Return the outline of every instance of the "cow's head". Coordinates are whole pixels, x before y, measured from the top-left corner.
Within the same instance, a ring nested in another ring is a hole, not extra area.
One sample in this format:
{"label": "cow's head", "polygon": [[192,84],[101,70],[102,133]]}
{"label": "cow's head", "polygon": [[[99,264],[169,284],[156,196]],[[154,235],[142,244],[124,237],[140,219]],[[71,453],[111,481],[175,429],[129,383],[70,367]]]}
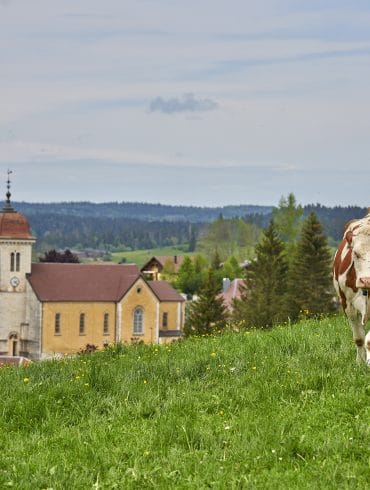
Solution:
{"label": "cow's head", "polygon": [[352,251],[353,262],[356,274],[356,287],[366,290],[370,290],[370,226],[366,226],[352,232],[348,231],[345,237]]}

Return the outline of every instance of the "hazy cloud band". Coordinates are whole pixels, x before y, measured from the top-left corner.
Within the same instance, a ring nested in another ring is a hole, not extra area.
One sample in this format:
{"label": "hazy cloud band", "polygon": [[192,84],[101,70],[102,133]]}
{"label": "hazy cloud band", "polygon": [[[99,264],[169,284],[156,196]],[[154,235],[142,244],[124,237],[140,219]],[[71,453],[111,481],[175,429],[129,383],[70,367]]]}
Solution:
{"label": "hazy cloud band", "polygon": [[218,108],[218,103],[211,99],[207,98],[203,99],[197,98],[191,93],[187,93],[189,94],[184,94],[182,98],[178,98],[174,97],[173,98],[165,99],[159,96],[152,100],[150,104],[150,112],[161,112],[167,114],[172,114],[184,112],[203,112],[215,110]]}

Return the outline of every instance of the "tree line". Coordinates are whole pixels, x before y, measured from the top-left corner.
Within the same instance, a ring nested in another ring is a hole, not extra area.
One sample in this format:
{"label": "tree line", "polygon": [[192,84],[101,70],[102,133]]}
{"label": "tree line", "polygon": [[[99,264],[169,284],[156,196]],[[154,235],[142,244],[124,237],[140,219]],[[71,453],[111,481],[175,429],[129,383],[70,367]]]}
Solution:
{"label": "tree line", "polygon": [[201,227],[200,224],[181,221],[175,222],[144,222],[136,219],[100,217],[85,217],[48,214],[38,214],[29,216],[29,221],[32,231],[37,237],[36,247],[39,252],[55,248],[74,248],[78,249],[91,248],[113,251],[144,249],[188,243],[193,233],[198,234]]}
{"label": "tree line", "polygon": [[221,295],[221,284],[217,276],[221,266],[215,262],[208,271],[206,279],[199,292],[199,299],[191,304],[188,310],[186,329],[187,334],[205,334],[224,329],[227,324],[245,328],[261,327],[268,328],[279,323],[296,321],[301,317],[312,317],[333,312],[336,307],[331,279],[331,270],[332,254],[329,248],[327,237],[321,224],[314,211],[304,218],[303,208],[296,204],[294,195],[290,194],[287,198],[282,198],[279,203],[279,207],[274,209],[273,216],[255,248],[254,258],[243,275],[244,285],[241,290],[241,298],[234,301],[232,313],[227,310]]}
{"label": "tree line", "polygon": [[[223,241],[225,250],[220,250],[221,256],[226,252],[235,256],[242,252],[234,247],[241,246],[247,256],[255,244],[253,240],[258,239],[257,235],[267,227],[274,214],[274,208],[270,206],[258,206],[246,205],[211,208],[184,206],[172,206],[144,203],[98,203],[85,202],[47,203],[23,203],[14,203],[15,208],[26,215],[29,220],[32,230],[38,239],[36,247],[42,251],[52,248],[100,248],[106,250],[144,249],[188,243],[191,250],[197,250],[209,256],[209,250],[213,249],[212,234],[215,240],[222,239],[229,220],[233,221],[232,228],[227,231],[230,239]],[[367,209],[356,206],[336,207],[331,208],[316,204],[302,207],[304,217],[313,212],[318,216],[331,245],[340,240],[344,223],[350,219],[362,217]],[[220,216],[225,220],[224,227],[212,224],[220,221]],[[240,239],[245,241],[240,246]],[[244,238],[248,233],[250,238]],[[248,230],[243,224],[248,225]]]}
{"label": "tree line", "polygon": [[271,212],[272,206],[246,205],[230,205],[219,207],[206,207],[171,205],[137,202],[116,202],[96,203],[85,201],[81,202],[30,203],[24,202],[14,202],[13,207],[28,217],[43,214],[54,214],[56,215],[104,218],[126,218],[144,221],[188,221],[194,223],[200,222],[201,223],[212,222],[222,213],[225,218],[241,217],[247,214],[260,213],[262,214]]}

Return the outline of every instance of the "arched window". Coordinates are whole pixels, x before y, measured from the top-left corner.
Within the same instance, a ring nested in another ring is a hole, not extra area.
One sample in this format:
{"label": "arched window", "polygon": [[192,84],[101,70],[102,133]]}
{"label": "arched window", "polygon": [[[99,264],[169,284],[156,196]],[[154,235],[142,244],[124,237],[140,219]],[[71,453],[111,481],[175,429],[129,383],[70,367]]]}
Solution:
{"label": "arched window", "polygon": [[12,253],[10,255],[10,271],[12,271],[12,273],[15,269],[15,255],[16,254]]}
{"label": "arched window", "polygon": [[135,335],[139,335],[143,334],[143,326],[144,312],[142,308],[141,307],[137,307],[134,311],[133,318],[133,334]]}
{"label": "arched window", "polygon": [[17,333],[11,333],[9,336],[9,354],[12,356],[17,356],[18,354],[18,337]]}
{"label": "arched window", "polygon": [[18,253],[20,252],[16,253],[16,271],[18,271],[19,273],[20,269],[20,253]]}

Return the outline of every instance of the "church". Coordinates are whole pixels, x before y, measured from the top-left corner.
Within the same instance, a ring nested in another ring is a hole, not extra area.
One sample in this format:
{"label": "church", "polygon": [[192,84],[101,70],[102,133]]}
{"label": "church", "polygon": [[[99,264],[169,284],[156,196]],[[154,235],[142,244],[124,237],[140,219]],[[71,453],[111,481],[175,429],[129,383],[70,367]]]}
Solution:
{"label": "church", "polygon": [[25,216],[13,209],[10,199],[9,180],[6,202],[0,214],[0,355],[23,356],[32,359],[44,359],[62,355],[73,355],[91,344],[99,348],[118,342],[133,343],[166,343],[181,338],[184,324],[184,298],[166,281],[147,281],[135,264],[95,264],[32,263],[32,248],[36,240]]}

